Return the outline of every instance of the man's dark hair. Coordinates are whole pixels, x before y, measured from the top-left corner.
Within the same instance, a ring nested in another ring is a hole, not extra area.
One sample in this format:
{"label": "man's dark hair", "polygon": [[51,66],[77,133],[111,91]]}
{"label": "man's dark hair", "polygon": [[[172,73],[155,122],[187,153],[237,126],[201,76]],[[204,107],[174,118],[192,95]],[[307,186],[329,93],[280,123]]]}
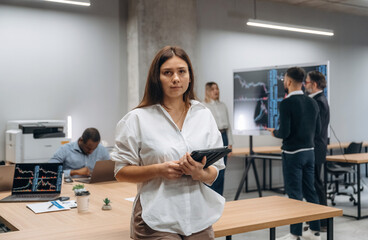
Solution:
{"label": "man's dark hair", "polygon": [[327,85],[327,83],[325,77],[321,72],[317,71],[311,71],[307,73],[311,81],[315,82],[317,84],[317,88],[323,90]]}
{"label": "man's dark hair", "polygon": [[92,140],[94,142],[100,142],[100,136],[99,131],[95,128],[86,128],[81,137],[83,142],[83,143],[87,143],[89,141],[87,140]]}
{"label": "man's dark hair", "polygon": [[292,67],[286,70],[288,71],[286,72],[287,76],[294,80],[295,81],[299,83],[302,83],[304,81],[305,73],[304,69],[303,69],[299,67]]}

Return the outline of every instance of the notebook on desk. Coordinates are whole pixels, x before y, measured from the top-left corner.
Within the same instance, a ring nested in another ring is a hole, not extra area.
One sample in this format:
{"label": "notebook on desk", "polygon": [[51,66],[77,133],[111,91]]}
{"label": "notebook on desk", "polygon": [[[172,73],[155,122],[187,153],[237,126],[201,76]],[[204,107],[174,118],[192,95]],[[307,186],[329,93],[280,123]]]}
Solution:
{"label": "notebook on desk", "polygon": [[12,189],[13,180],[14,170],[15,165],[3,165],[5,166],[0,166],[0,191],[8,191]]}
{"label": "notebook on desk", "polygon": [[81,178],[75,179],[75,181],[89,184],[94,183],[109,181],[114,181],[115,179],[114,174],[115,162],[111,160],[105,160],[101,161],[97,161],[95,165],[94,169],[91,175],[91,177],[87,178]]}
{"label": "notebook on desk", "polygon": [[0,200],[0,202],[23,202],[44,201],[48,201],[56,199],[60,195],[62,183],[63,168],[61,163],[28,163],[26,164],[15,164],[14,174],[13,179],[12,191],[11,195],[7,197]]}

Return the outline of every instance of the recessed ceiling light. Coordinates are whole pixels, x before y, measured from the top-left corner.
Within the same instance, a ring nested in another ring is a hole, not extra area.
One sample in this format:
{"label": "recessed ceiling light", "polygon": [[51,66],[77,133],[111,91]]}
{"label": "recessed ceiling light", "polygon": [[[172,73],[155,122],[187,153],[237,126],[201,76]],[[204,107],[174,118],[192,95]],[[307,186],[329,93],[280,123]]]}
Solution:
{"label": "recessed ceiling light", "polygon": [[43,0],[45,1],[54,2],[61,3],[70,4],[77,5],[86,6],[90,6],[91,4],[90,5],[90,0],[75,0],[77,1],[71,0]]}
{"label": "recessed ceiling light", "polygon": [[301,26],[296,25],[292,25],[281,23],[266,21],[254,19],[249,19],[246,24],[249,26],[253,26],[257,27],[268,28],[272,29],[290,31],[299,32],[313,34],[328,36],[332,36],[335,34],[332,30],[316,28]]}

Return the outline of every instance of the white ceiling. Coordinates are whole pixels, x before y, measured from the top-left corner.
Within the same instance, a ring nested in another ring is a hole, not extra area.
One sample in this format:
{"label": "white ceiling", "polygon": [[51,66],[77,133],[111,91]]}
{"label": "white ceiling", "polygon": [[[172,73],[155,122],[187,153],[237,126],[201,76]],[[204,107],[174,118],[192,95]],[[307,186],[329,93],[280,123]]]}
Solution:
{"label": "white ceiling", "polygon": [[336,12],[341,12],[356,15],[364,16],[368,16],[368,0],[269,0],[267,1],[281,2],[299,6],[302,7],[310,7],[322,9],[327,11]]}

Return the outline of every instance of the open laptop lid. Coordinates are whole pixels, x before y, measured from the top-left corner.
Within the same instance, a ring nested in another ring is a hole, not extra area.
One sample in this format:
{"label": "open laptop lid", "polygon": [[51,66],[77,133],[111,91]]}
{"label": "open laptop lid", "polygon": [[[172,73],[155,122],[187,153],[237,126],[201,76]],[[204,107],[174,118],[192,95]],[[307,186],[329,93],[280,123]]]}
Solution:
{"label": "open laptop lid", "polygon": [[114,174],[115,162],[111,160],[104,160],[102,161],[97,161],[95,165],[94,169],[92,173],[90,183],[101,182],[107,181],[111,181],[115,180]]}
{"label": "open laptop lid", "polygon": [[96,162],[92,173],[90,178],[86,178],[76,179],[75,181],[79,182],[88,183],[95,183],[108,181],[112,181],[116,180],[114,176],[114,174],[115,162],[111,160],[102,160]]}
{"label": "open laptop lid", "polygon": [[0,166],[0,191],[10,191],[12,188],[13,178],[15,165],[4,165],[4,166]]}
{"label": "open laptop lid", "polygon": [[49,194],[56,193],[60,194],[61,190],[62,182],[62,176],[63,172],[62,163],[29,163],[25,164],[15,164],[14,176],[13,180],[12,195],[23,194]]}

